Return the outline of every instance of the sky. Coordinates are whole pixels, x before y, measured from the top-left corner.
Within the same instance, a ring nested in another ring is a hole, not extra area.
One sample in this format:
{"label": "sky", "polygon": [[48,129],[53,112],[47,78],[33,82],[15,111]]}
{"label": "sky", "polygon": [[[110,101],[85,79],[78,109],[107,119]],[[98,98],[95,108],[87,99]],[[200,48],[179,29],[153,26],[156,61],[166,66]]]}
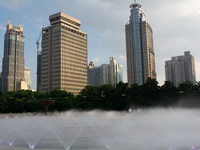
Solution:
{"label": "sky", "polygon": [[[2,69],[2,62],[4,47],[4,35],[6,31],[6,27],[8,18],[12,19],[12,25],[18,26],[19,21],[22,22],[25,38],[24,56],[25,60],[25,67],[29,67],[31,71],[32,89],[36,89],[37,50],[36,41],[39,37],[43,26],[45,27],[50,26],[49,19],[49,15],[57,13],[61,11],[66,14],[75,18],[81,21],[81,25],[80,30],[86,32],[88,36],[88,62],[93,61],[97,67],[104,63],[109,64],[109,57],[116,57],[118,63],[123,64],[123,79],[127,83],[126,55],[125,36],[125,24],[129,23],[130,10],[129,6],[134,3],[134,0],[0,0],[0,72]],[[153,34],[156,70],[157,76],[157,80],[160,86],[164,84],[165,78],[165,61],[171,59],[171,57],[176,56],[184,55],[184,51],[190,51],[195,58],[196,80],[200,82],[200,4],[200,0],[138,0],[136,1],[142,5],[141,9],[145,12],[147,19],[153,30]]]}

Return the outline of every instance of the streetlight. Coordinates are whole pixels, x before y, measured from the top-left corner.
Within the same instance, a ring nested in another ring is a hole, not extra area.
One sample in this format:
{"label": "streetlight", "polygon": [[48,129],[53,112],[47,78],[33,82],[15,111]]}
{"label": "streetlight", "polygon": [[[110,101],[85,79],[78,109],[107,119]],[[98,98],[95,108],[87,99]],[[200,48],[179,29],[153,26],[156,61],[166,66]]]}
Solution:
{"label": "streetlight", "polygon": [[[25,105],[24,107],[27,105],[25,104],[24,103],[26,98],[22,97],[23,103],[23,105]],[[26,113],[26,109],[24,108],[24,113]]]}
{"label": "streetlight", "polygon": [[[104,98],[105,96],[102,90],[101,95],[101,97]],[[103,110],[105,106],[105,102],[103,98]]]}
{"label": "streetlight", "polygon": [[105,94],[104,96],[103,92],[102,90],[101,97],[105,97]]}
{"label": "streetlight", "polygon": [[123,103],[124,107],[123,107],[125,111],[126,109],[126,103],[125,98],[126,94],[121,94],[121,95],[123,98]]}

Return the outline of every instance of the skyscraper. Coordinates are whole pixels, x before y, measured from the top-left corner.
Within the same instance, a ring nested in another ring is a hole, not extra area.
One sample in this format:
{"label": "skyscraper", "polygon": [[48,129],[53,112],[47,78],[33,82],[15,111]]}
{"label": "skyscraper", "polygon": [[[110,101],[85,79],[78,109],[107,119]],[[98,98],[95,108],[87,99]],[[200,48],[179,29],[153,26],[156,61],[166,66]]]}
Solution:
{"label": "skyscraper", "polygon": [[8,18],[8,21],[5,35],[4,36],[4,54],[2,64],[2,85],[1,83],[2,90],[3,92],[10,91],[21,90],[16,87],[20,87],[21,81],[24,81],[24,38],[22,24],[19,23],[18,27],[12,25],[11,20],[10,22]]}
{"label": "skyscraper", "polygon": [[49,16],[51,26],[43,28],[42,37],[42,51],[41,62],[42,60],[41,67],[41,91],[44,92],[48,91],[49,92],[55,89],[60,90],[65,90],[74,94],[78,94],[87,84],[87,33],[83,32],[84,31],[79,30],[81,23],[82,22],[78,20],[61,12],[54,14]]}
{"label": "skyscraper", "polygon": [[122,69],[122,65],[118,64],[117,65],[116,58],[114,57],[110,57],[110,63],[108,67],[108,83],[113,85],[114,86],[118,85],[116,84],[119,83],[121,81],[123,81]]}
{"label": "skyscraper", "polygon": [[41,51],[38,50],[37,55],[37,90],[40,91],[41,91]]}
{"label": "skyscraper", "polygon": [[196,80],[195,63],[194,58],[191,54],[190,51],[186,51],[183,56],[176,56],[171,58],[173,59],[166,61],[165,62],[165,71],[166,81],[170,81],[174,83],[174,85],[178,87],[179,83],[183,83],[184,82],[189,81],[194,84],[196,84]]}
{"label": "skyscraper", "polygon": [[31,80],[30,69],[26,67],[24,69],[24,74],[25,82],[27,82],[27,87],[30,91],[31,89]]}
{"label": "skyscraper", "polygon": [[116,58],[114,57],[110,57],[110,64],[102,64],[101,66],[95,67],[94,63],[91,61],[88,67],[88,85],[97,86],[99,86],[105,84],[113,84],[111,85],[115,86],[121,81],[123,81],[123,78],[122,65],[116,63]]}
{"label": "skyscraper", "polygon": [[140,86],[141,85],[145,83],[148,77],[155,78],[156,78],[155,65],[155,55],[153,45],[153,34],[152,29],[148,22],[145,14],[141,8],[141,5],[137,3],[133,3],[135,4],[130,5],[131,11],[130,9],[131,16],[130,14],[129,24],[125,24],[126,45],[127,68],[127,72],[128,84],[129,86],[137,82]]}

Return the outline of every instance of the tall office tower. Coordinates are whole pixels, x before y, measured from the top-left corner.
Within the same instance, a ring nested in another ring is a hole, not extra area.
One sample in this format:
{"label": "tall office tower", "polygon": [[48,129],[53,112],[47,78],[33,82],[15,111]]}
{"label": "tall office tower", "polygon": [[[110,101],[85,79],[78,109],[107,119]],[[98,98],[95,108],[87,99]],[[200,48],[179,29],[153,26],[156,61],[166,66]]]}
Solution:
{"label": "tall office tower", "polygon": [[19,23],[18,27],[12,25],[11,20],[10,22],[8,18],[8,21],[5,35],[4,36],[4,55],[2,63],[2,85],[1,83],[2,91],[4,92],[8,91],[12,91],[21,90],[17,88],[20,87],[21,81],[24,81],[24,38],[22,24]]}
{"label": "tall office tower", "polygon": [[27,87],[30,91],[31,89],[31,80],[30,69],[26,67],[24,69],[24,74],[25,82],[27,82]]}
{"label": "tall office tower", "polygon": [[40,91],[41,91],[41,51],[39,49],[39,45],[38,43],[37,56],[37,90]]}
{"label": "tall office tower", "polygon": [[172,60],[165,61],[165,71],[166,81],[170,81],[173,82],[176,87],[180,86],[179,85],[179,83],[182,83],[186,81],[190,81],[194,84],[196,84],[196,79],[195,66],[195,62],[194,58],[191,54],[190,51],[186,51],[183,56],[178,56],[172,57]]}
{"label": "tall office tower", "polygon": [[55,89],[61,90],[65,90],[74,94],[78,94],[87,84],[87,33],[83,32],[84,31],[79,30],[81,23],[82,22],[61,12],[49,16],[51,26],[43,28],[42,39],[42,55],[41,59],[42,61],[41,84],[42,88],[42,92],[48,91],[49,92]]}
{"label": "tall office tower", "polygon": [[148,77],[152,78],[156,78],[155,65],[155,57],[153,45],[153,34],[152,29],[147,20],[145,13],[140,9],[141,5],[137,3],[133,3],[135,4],[130,5],[131,10],[130,11],[131,15],[130,16],[129,24],[125,24],[126,45],[127,66],[127,71],[128,85],[130,86],[135,83],[141,85],[145,83]]}
{"label": "tall office tower", "polygon": [[114,57],[110,57],[110,64],[102,64],[101,66],[95,67],[93,62],[91,61],[88,67],[88,85],[99,86],[105,84],[113,84],[111,85],[115,86],[121,81],[123,81],[123,78],[122,65],[116,63],[116,58]]}

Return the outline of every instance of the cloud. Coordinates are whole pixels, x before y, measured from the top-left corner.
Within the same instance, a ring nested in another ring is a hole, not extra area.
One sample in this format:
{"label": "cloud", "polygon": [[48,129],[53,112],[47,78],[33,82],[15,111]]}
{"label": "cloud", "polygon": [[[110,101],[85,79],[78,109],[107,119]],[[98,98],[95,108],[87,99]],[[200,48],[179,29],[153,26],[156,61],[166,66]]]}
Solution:
{"label": "cloud", "polygon": [[2,25],[4,24],[1,24],[0,29],[1,30],[7,31],[6,30],[6,28]]}
{"label": "cloud", "polygon": [[93,58],[92,61],[95,63],[99,64],[103,61],[102,60],[96,57],[97,58]]}
{"label": "cloud", "polygon": [[124,62],[126,61],[126,56],[124,55],[120,55],[117,60],[117,61]]}
{"label": "cloud", "polygon": [[1,0],[0,2],[0,6],[3,7],[4,7],[11,10],[18,10],[22,8],[27,7],[27,5],[28,5],[33,2],[30,0]]}

